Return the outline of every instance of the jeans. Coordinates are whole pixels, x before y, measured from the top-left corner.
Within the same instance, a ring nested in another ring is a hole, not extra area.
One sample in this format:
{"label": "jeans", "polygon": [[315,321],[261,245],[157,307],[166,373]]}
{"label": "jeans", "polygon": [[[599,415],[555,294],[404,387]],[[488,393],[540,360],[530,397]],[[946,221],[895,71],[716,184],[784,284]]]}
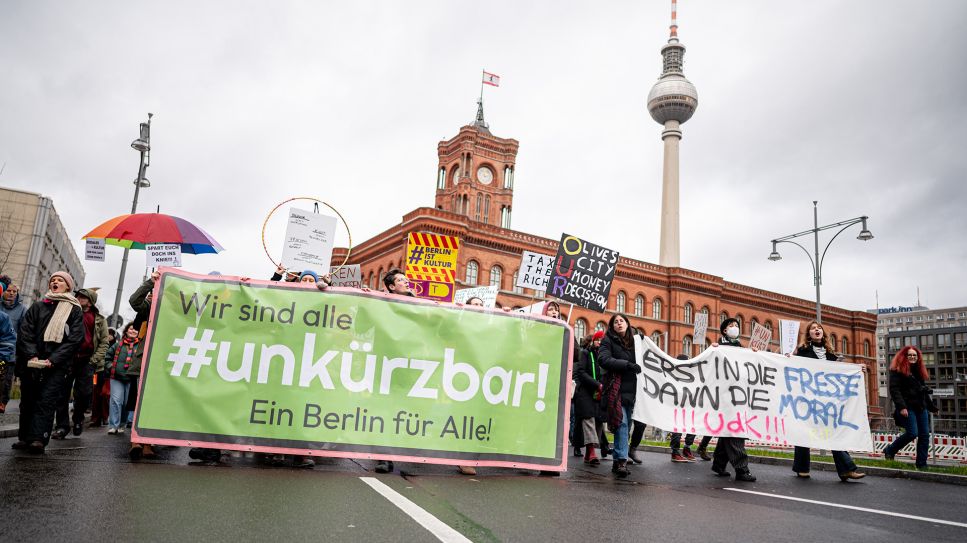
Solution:
{"label": "jeans", "polygon": [[[676,454],[680,453],[681,433],[673,433],[671,436],[670,445],[672,454]],[[696,435],[694,434],[687,434],[685,438],[685,449],[689,449],[694,442]]]}
{"label": "jeans", "polygon": [[120,428],[122,424],[121,419],[126,410],[126,407],[131,389],[132,381],[121,381],[112,378],[110,388],[110,410],[108,420],[108,425],[115,429]]}
{"label": "jeans", "polygon": [[[844,451],[832,451],[832,455],[836,468],[837,474],[842,475],[857,470],[857,467],[848,453]],[[794,459],[792,471],[800,473],[808,473],[810,470],[810,448],[796,446],[794,453]]]}
{"label": "jeans", "polygon": [[629,448],[629,427],[631,419],[630,416],[630,409],[626,406],[622,406],[623,417],[622,422],[618,429],[614,433],[614,442],[613,447],[614,453],[613,457],[614,461],[622,461],[627,460]]}
{"label": "jeans", "polygon": [[930,429],[929,414],[926,410],[920,410],[908,409],[909,414],[905,428],[905,433],[900,436],[883,451],[887,455],[894,455],[908,444],[915,439],[917,440],[916,451],[916,458],[915,463],[918,468],[926,467],[928,458],[930,440],[929,429]]}

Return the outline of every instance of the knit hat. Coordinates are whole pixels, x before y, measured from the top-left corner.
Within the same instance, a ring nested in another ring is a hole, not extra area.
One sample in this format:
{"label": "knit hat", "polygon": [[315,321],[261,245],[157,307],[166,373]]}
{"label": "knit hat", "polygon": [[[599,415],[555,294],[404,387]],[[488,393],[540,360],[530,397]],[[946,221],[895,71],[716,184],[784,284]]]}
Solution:
{"label": "knit hat", "polygon": [[80,289],[76,292],[75,296],[81,296],[85,297],[90,301],[92,305],[96,304],[98,297],[98,293],[97,295],[96,289]]}
{"label": "knit hat", "polygon": [[720,331],[724,336],[727,328],[730,324],[734,324],[738,325],[739,321],[734,318],[726,318],[720,325]]}
{"label": "knit hat", "polygon": [[306,270],[301,273],[299,277],[299,281],[301,282],[304,277],[309,276],[313,277],[313,279],[317,282],[319,282],[319,278],[317,274],[314,272],[310,270]]}
{"label": "knit hat", "polygon": [[57,271],[52,274],[50,278],[51,279],[54,277],[59,277],[63,279],[67,283],[68,287],[68,292],[73,292],[75,288],[75,282],[72,276],[68,272],[64,271]]}
{"label": "knit hat", "polygon": [[602,330],[598,330],[593,333],[592,337],[592,341],[596,341],[601,339],[605,336],[605,332]]}

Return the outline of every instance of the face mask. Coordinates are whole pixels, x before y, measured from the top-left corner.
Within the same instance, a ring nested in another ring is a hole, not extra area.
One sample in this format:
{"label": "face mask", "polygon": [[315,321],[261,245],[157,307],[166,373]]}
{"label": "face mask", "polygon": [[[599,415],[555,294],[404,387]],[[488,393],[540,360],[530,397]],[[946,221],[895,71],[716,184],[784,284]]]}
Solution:
{"label": "face mask", "polygon": [[731,326],[726,329],[726,334],[729,338],[734,339],[738,337],[739,335],[739,330],[737,326]]}

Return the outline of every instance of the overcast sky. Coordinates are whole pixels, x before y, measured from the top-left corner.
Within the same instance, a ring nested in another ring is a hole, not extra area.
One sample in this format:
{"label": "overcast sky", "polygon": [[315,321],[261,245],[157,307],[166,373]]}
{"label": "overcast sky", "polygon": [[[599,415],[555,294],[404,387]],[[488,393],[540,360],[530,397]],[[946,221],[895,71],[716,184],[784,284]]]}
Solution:
{"label": "overcast sky", "polygon": [[[186,270],[264,277],[273,271],[261,244],[261,222],[274,204],[293,196],[313,196],[330,202],[345,215],[355,240],[363,240],[397,223],[405,212],[434,203],[437,141],[451,137],[474,117],[481,68],[502,76],[500,88],[485,91],[486,116],[494,135],[519,139],[513,228],[557,240],[563,230],[643,261],[658,262],[662,128],[648,116],[645,97],[661,71],[660,49],[668,35],[669,1],[207,2],[51,2],[6,0],[0,4],[0,185],[49,195],[82,257],[82,235],[101,222],[130,210],[139,154],[129,147],[148,111],[154,113],[149,189],[142,191],[138,210],[168,212],[199,224],[227,249],[221,255],[185,256]],[[967,304],[967,188],[967,60],[967,2],[866,0],[793,2],[684,0],[679,3],[680,38],[687,47],[684,73],[697,86],[700,104],[681,141],[682,266],[813,301],[811,270],[805,254],[791,245],[780,246],[783,261],[769,262],[770,239],[812,227],[812,200],[819,200],[820,225],[869,214],[874,241],[857,242],[858,226],[836,238],[824,267],[823,301],[854,310],[882,306],[915,304],[918,285],[922,303],[937,308]],[[110,312],[122,251],[109,246],[106,263],[86,262],[87,286],[102,286],[101,308]],[[125,298],[142,277],[143,252],[132,252]],[[269,231],[270,249],[281,251],[282,226]]]}

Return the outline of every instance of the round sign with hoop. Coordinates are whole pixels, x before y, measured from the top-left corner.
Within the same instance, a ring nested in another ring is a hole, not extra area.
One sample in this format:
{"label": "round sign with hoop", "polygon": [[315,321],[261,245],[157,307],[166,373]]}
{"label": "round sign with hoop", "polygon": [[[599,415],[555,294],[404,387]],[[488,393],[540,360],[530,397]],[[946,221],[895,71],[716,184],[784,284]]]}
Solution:
{"label": "round sign with hoop", "polygon": [[277,262],[270,253],[266,243],[265,234],[267,226],[269,221],[279,208],[290,202],[299,201],[310,201],[314,203],[314,212],[318,213],[320,204],[325,206],[335,213],[346,229],[349,240],[347,251],[343,260],[339,265],[334,268],[336,272],[342,268],[349,259],[353,246],[351,232],[346,221],[340,212],[326,202],[312,197],[292,197],[281,202],[272,208],[264,220],[261,233],[263,248],[267,257],[277,267],[281,267],[281,261]]}

